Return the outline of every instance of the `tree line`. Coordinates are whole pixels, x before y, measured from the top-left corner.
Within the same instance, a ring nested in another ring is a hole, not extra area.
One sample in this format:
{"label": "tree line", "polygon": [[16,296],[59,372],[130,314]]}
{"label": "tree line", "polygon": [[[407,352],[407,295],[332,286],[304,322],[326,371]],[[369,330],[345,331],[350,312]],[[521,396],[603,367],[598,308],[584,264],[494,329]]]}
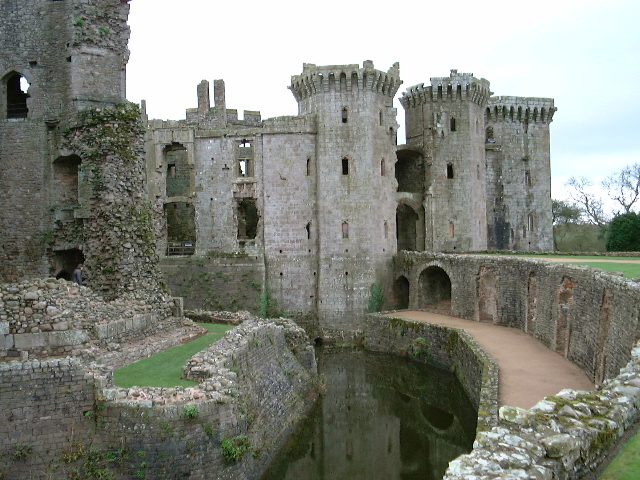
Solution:
{"label": "tree line", "polygon": [[[600,189],[590,180],[585,177],[571,177],[565,185],[569,192],[569,200],[552,200],[552,206],[554,233],[554,248],[559,251],[640,251],[640,216],[637,212],[640,201],[640,162],[626,167],[607,177],[599,184]],[[603,193],[612,201],[607,203]]]}

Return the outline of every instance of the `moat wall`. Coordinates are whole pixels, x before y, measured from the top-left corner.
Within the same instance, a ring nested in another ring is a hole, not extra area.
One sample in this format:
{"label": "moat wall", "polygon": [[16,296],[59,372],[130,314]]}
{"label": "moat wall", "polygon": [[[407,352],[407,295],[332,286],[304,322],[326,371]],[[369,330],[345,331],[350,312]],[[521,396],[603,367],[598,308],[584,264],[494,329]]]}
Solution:
{"label": "moat wall", "polygon": [[[169,389],[151,388],[122,389],[113,387],[110,371],[94,366],[92,371],[72,359],[0,363],[0,411],[7,412],[10,420],[0,426],[0,472],[7,480],[29,478],[63,478],[75,471],[86,474],[97,469],[115,474],[117,478],[175,478],[210,479],[213,471],[219,479],[255,478],[315,399],[317,393],[316,368],[313,350],[303,330],[289,322],[250,321],[228,333],[223,340],[195,356],[185,368],[185,376],[201,382],[198,387]],[[246,434],[248,448],[238,461],[229,461],[223,453],[222,442]]]}

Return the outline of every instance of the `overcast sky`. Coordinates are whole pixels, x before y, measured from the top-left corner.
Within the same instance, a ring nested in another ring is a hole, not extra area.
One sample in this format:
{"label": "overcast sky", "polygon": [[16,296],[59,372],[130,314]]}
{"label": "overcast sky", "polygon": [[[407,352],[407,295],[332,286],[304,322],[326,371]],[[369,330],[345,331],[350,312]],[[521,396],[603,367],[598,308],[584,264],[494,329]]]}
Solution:
{"label": "overcast sky", "polygon": [[[387,71],[395,61],[400,63],[401,86],[397,98],[412,85],[429,82],[430,77],[448,76],[451,68],[490,80],[493,94],[553,98],[558,109],[551,125],[552,197],[564,198],[563,185],[571,175],[583,175],[597,182],[625,165],[640,162],[640,59],[640,0],[538,0],[529,2],[514,0],[403,1],[396,4],[334,0],[310,2],[288,0],[219,2],[208,0],[132,0],[129,21],[131,55],[127,70],[127,98],[135,103],[145,98],[150,118],[179,120],[185,118],[185,109],[197,106],[196,87],[201,80],[225,79],[227,108],[261,111],[263,118],[297,114],[297,104],[287,87],[292,75],[301,74],[303,62],[320,65],[358,64],[371,59],[377,69]],[[399,123],[404,124],[404,110],[396,99]]]}

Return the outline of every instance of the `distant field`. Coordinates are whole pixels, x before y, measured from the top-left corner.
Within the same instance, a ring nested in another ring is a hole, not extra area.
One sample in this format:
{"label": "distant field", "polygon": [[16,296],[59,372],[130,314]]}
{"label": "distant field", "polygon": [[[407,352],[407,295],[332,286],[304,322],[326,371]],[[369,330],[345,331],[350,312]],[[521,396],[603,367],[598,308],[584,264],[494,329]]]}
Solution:
{"label": "distant field", "polygon": [[208,347],[222,337],[226,331],[232,329],[234,325],[223,325],[199,323],[197,324],[205,328],[211,333],[183,345],[175,347],[117,370],[114,373],[114,384],[119,387],[128,388],[135,386],[141,387],[145,386],[169,388],[180,386],[193,386],[197,383],[181,379],[183,366],[191,356]]}

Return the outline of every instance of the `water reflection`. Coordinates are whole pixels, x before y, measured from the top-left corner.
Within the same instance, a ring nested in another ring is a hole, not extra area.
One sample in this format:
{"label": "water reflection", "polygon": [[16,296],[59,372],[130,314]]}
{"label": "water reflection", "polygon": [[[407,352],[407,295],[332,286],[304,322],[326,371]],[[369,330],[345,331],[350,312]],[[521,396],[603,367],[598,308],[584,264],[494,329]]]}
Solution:
{"label": "water reflection", "polygon": [[441,478],[450,460],[470,450],[475,436],[476,414],[457,381],[449,372],[390,355],[355,349],[324,348],[318,350],[318,369],[326,379],[327,391],[272,464],[261,480],[344,480],[348,479],[385,480],[436,480]]}

